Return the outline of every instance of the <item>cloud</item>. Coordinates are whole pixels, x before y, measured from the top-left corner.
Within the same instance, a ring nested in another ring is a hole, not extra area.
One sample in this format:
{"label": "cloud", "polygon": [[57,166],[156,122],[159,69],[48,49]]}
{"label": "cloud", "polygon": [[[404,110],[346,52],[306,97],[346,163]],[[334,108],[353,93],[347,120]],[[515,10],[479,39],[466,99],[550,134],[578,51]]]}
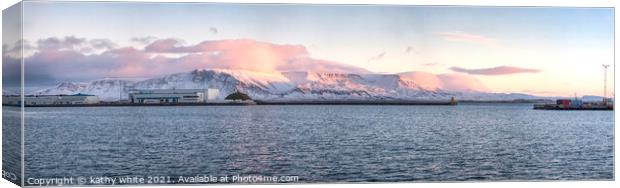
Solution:
{"label": "cloud", "polygon": [[211,32],[213,34],[217,34],[218,33],[218,29],[215,27],[211,27],[209,28],[209,32]]}
{"label": "cloud", "polygon": [[479,92],[490,91],[484,84],[474,77],[470,75],[457,73],[443,74],[438,75],[430,73],[417,71],[412,72],[406,72],[397,74],[402,77],[401,78],[406,80],[411,81],[422,88],[432,90],[439,89],[451,91],[457,91],[468,92],[475,91]]}
{"label": "cloud", "polygon": [[[48,38],[38,40],[35,52],[25,58],[25,64],[29,67],[26,77],[41,78],[35,82],[74,81],[84,81],[109,77],[154,77],[172,73],[185,72],[197,69],[235,69],[264,72],[305,71],[328,72],[369,73],[368,70],[336,62],[312,58],[303,45],[277,44],[246,39],[224,40],[209,40],[191,45],[183,45],[183,41],[176,39],[161,39],[150,42],[143,49],[131,47],[118,47],[109,40],[90,40],[74,37],[66,37],[64,38]],[[87,52],[83,49],[99,49],[104,49],[93,53]],[[9,50],[14,48],[7,45],[3,49]],[[6,56],[2,58],[12,58]]]}
{"label": "cloud", "polygon": [[450,70],[463,73],[479,75],[506,75],[510,74],[529,73],[537,73],[541,71],[542,70],[535,69],[523,68],[508,66],[500,66],[496,67],[489,68],[475,69],[469,69],[458,67],[451,67]]}
{"label": "cloud", "polygon": [[117,46],[115,43],[108,39],[93,39],[89,41],[93,48],[98,49],[112,49],[116,47]]}
{"label": "cloud", "polygon": [[[162,39],[156,40],[149,44],[145,47],[145,51],[149,52],[170,53],[186,52],[190,52],[188,49],[184,47],[181,47],[182,41],[181,41],[177,39],[170,38],[168,39]],[[196,52],[194,51],[190,51],[192,52]]]}
{"label": "cloud", "polygon": [[63,38],[58,38],[54,37],[43,39],[38,40],[37,43],[38,48],[43,50],[50,49],[72,49],[76,48],[80,46],[87,41],[86,40],[85,38],[79,38],[72,36],[68,36]]}
{"label": "cloud", "polygon": [[249,39],[224,40],[204,41],[195,45],[183,46],[173,39],[163,39],[154,42],[145,48],[146,52],[187,53],[191,53],[183,58],[177,59],[179,63],[191,67],[238,69],[267,72],[294,71],[301,71],[305,70],[310,71],[333,72],[368,72],[367,70],[334,62],[311,58],[306,48],[301,45],[277,44],[257,41]]}
{"label": "cloud", "polygon": [[383,52],[379,53],[379,54],[368,59],[369,63],[371,61],[375,61],[383,59],[386,54],[386,52]]}
{"label": "cloud", "polygon": [[22,52],[27,55],[28,53],[29,55],[31,51],[36,50],[36,47],[32,45],[29,41],[25,40],[19,40],[17,41],[11,45],[7,44],[3,44],[2,47],[2,52],[4,56],[10,56],[16,58],[18,58],[22,56]]}
{"label": "cloud", "polygon": [[41,51],[50,50],[73,50],[87,53],[104,50],[112,49],[116,47],[115,43],[108,39],[93,39],[89,40],[85,38],[80,38],[73,36],[67,36],[63,38],[52,37],[44,39],[37,40],[37,50]]}
{"label": "cloud", "polygon": [[438,32],[434,34],[437,35],[443,39],[444,40],[449,41],[464,42],[468,42],[484,44],[495,44],[496,40],[495,39],[480,35],[471,34],[458,31],[454,32]]}
{"label": "cloud", "polygon": [[472,92],[470,91],[485,92],[490,91],[484,84],[474,77],[469,75],[461,74],[440,74],[442,75],[438,75],[438,76],[442,82],[442,87],[445,89],[450,90],[457,91]]}
{"label": "cloud", "polygon": [[149,44],[153,41],[157,39],[156,37],[152,36],[147,36],[145,37],[133,37],[129,40],[132,42],[139,43],[137,44],[142,44],[144,45]]}

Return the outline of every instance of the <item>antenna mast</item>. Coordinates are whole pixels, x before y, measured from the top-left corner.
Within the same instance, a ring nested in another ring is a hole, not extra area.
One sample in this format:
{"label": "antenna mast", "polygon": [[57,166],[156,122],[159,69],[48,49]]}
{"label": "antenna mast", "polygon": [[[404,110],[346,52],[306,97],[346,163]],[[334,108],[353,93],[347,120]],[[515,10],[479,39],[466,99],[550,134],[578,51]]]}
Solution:
{"label": "antenna mast", "polygon": [[607,98],[606,94],[607,90],[607,68],[611,65],[605,64],[601,65],[604,67],[604,89],[603,102],[606,103],[607,103]]}

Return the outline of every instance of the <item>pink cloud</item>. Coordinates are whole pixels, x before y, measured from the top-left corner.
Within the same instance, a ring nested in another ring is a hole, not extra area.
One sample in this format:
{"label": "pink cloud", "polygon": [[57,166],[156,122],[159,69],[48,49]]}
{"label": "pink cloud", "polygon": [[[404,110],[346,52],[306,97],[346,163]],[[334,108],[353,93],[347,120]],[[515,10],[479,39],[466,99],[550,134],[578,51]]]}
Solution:
{"label": "pink cloud", "polygon": [[164,53],[164,52],[168,53],[172,53],[177,51],[180,50],[178,46],[179,46],[181,42],[179,40],[170,38],[168,39],[164,39],[156,40],[145,47],[145,51],[150,52],[160,52]]}
{"label": "pink cloud", "polygon": [[481,75],[505,75],[509,74],[530,73],[537,73],[541,71],[537,69],[523,68],[508,66],[499,66],[497,67],[488,68],[476,69],[469,69],[458,67],[451,67],[450,70],[463,73]]}
{"label": "pink cloud", "polygon": [[480,92],[481,91],[485,92],[490,91],[483,83],[474,77],[469,75],[461,74],[442,74],[437,76],[442,80],[442,87],[450,90],[459,91],[463,91],[467,92],[476,91]]}
{"label": "pink cloud", "polygon": [[[190,71],[196,69],[235,69],[262,72],[305,71],[362,73],[368,71],[364,69],[340,63],[311,58],[305,47],[301,45],[277,44],[246,39],[204,41],[194,45],[184,45],[177,39],[162,39],[151,42],[143,49],[138,49],[131,47],[125,47],[109,49],[97,54],[85,54],[78,50],[66,47],[73,45],[59,45],[59,40],[51,39],[44,49],[40,48],[31,56],[26,58],[26,62],[37,67],[38,74],[62,80],[82,80],[95,79],[103,77],[151,77],[174,73]],[[173,57],[169,54],[178,54]],[[65,74],[71,72],[76,74]]]}
{"label": "pink cloud", "polygon": [[177,60],[178,65],[189,69],[193,67],[207,68],[238,69],[265,72],[296,71],[346,72],[368,72],[367,70],[339,63],[311,58],[306,48],[301,45],[277,44],[263,42],[247,39],[227,40],[205,41],[195,45],[187,46],[180,46],[172,39],[157,40],[145,48],[147,52],[162,53],[189,53],[189,54]]}
{"label": "pink cloud", "polygon": [[411,81],[415,84],[425,89],[431,89],[429,90],[440,89],[454,91],[468,91],[466,92],[475,91],[489,91],[489,89],[480,81],[471,75],[455,73],[445,74],[440,74],[438,75],[430,73],[417,71],[407,72],[397,74],[402,78]]}
{"label": "pink cloud", "polygon": [[471,42],[485,44],[495,44],[496,40],[495,39],[480,35],[471,34],[458,31],[454,32],[442,32],[434,33],[439,36],[443,39],[448,41],[467,42]]}

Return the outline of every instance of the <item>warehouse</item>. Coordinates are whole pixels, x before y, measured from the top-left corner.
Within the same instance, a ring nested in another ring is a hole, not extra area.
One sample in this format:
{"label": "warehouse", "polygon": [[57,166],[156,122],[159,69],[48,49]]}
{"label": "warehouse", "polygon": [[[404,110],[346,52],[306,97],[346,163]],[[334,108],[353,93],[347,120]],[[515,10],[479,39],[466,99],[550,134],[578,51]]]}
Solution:
{"label": "warehouse", "polygon": [[150,90],[134,90],[129,92],[129,98],[132,103],[157,104],[173,103],[204,103],[216,100],[219,94],[219,89],[152,89]]}
{"label": "warehouse", "polygon": [[[100,102],[100,100],[97,96],[79,93],[72,95],[28,95],[24,96],[24,101],[25,101],[24,105],[52,105],[81,104],[96,104]],[[3,96],[3,104],[12,105],[21,105],[21,99],[19,95],[12,95],[10,96]]]}

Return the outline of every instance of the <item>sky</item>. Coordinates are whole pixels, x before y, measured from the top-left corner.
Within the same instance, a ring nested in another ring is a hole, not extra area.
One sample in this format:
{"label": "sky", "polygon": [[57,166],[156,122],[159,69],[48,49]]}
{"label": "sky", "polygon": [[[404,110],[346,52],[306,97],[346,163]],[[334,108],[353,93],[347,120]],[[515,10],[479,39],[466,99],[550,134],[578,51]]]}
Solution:
{"label": "sky", "polygon": [[[432,6],[358,5],[294,5],[288,4],[132,3],[28,2],[24,6],[24,32],[26,64],[37,65],[25,73],[42,80],[86,80],[101,77],[151,77],[166,73],[186,71],[198,68],[223,68],[246,69],[266,72],[307,70],[364,73],[396,73],[416,71],[438,74],[465,74],[476,78],[493,92],[515,92],[546,96],[603,95],[603,64],[610,64],[608,91],[613,91],[614,46],[613,41],[613,8]],[[75,68],[82,70],[68,76],[66,72]]]}

